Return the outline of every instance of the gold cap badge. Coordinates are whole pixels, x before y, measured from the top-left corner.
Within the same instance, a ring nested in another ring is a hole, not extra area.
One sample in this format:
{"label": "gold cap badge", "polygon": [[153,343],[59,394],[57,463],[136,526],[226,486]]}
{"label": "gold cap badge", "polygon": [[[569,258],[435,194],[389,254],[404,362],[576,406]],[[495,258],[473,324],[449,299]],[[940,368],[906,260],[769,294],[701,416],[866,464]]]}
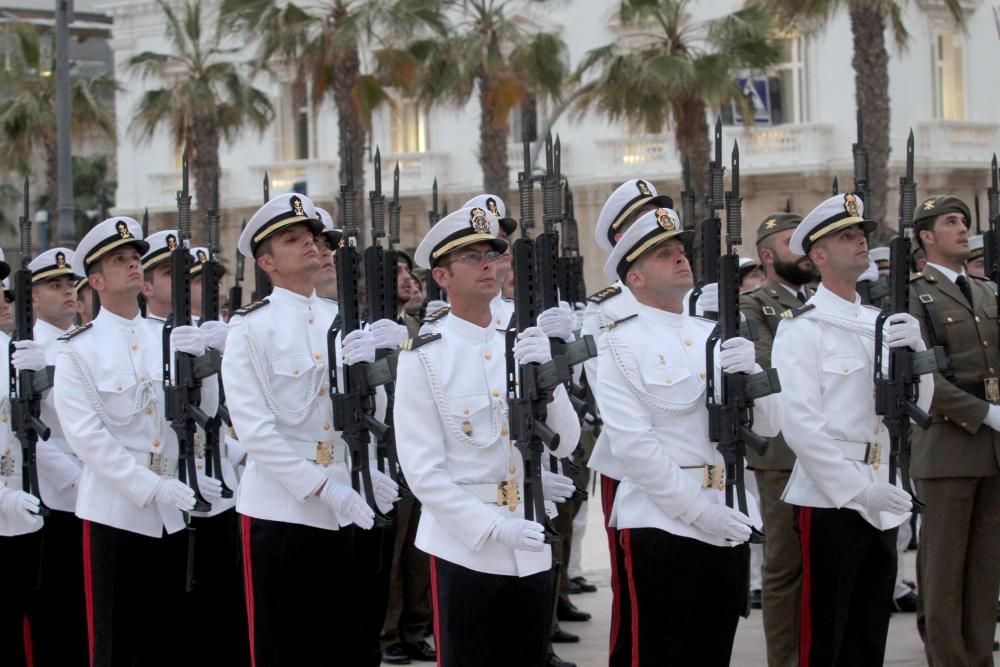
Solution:
{"label": "gold cap badge", "polygon": [[59,268],[66,268],[66,259],[64,253],[61,252],[57,253],[55,258],[56,260],[56,266]]}
{"label": "gold cap badge", "polygon": [[291,197],[290,202],[291,208],[294,215],[299,216],[305,217],[305,212],[301,200],[297,197]]}
{"label": "gold cap badge", "polygon": [[178,247],[177,238],[173,235],[168,235],[166,239],[166,245],[169,250],[173,251]]}
{"label": "gold cap badge", "polygon": [[844,194],[844,203],[845,209],[850,216],[855,217],[860,217],[858,201],[856,197],[851,193]]}
{"label": "gold cap badge", "polygon": [[133,238],[128,228],[127,223],[123,220],[119,220],[115,226],[120,238],[125,239]]}
{"label": "gold cap badge", "polygon": [[666,231],[674,231],[676,228],[676,224],[673,217],[667,209],[661,209],[656,210],[656,219],[658,224]]}
{"label": "gold cap badge", "polygon": [[492,197],[487,199],[486,205],[490,212],[492,212],[495,216],[500,217],[500,215],[496,201]]}
{"label": "gold cap badge", "polygon": [[637,181],[637,186],[639,193],[645,196],[652,196],[649,187],[643,180]]}
{"label": "gold cap badge", "polygon": [[470,218],[471,226],[476,233],[490,233],[490,226],[484,210],[480,208],[475,208],[471,210]]}
{"label": "gold cap badge", "polygon": [[772,229],[776,226],[777,222],[773,217],[765,222],[765,228],[768,229]]}

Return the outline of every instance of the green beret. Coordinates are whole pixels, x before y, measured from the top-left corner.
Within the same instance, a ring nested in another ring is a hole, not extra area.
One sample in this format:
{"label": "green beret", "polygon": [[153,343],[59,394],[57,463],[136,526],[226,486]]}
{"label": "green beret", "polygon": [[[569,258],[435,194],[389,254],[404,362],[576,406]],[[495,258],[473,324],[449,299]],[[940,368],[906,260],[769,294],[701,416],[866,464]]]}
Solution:
{"label": "green beret", "polygon": [[397,260],[400,260],[407,264],[407,270],[412,273],[414,269],[414,262],[410,254],[396,247],[394,250],[397,256]]}
{"label": "green beret", "polygon": [[795,229],[802,220],[800,215],[793,213],[780,212],[771,214],[761,222],[757,229],[757,238],[756,243],[760,244],[761,241],[768,236],[789,229]]}
{"label": "green beret", "polygon": [[935,195],[926,198],[917,205],[913,221],[915,231],[930,230],[938,216],[955,212],[962,213],[965,217],[965,224],[968,229],[971,225],[972,217],[969,206],[956,195]]}

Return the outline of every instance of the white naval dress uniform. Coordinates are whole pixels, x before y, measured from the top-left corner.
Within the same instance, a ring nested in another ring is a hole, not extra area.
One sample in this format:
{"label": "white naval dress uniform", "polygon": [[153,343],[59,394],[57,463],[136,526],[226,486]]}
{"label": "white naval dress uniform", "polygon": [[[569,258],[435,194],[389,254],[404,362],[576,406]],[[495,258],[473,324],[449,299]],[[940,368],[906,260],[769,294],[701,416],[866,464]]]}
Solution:
{"label": "white naval dress uniform", "polygon": [[[737,621],[746,599],[748,549],[700,529],[692,523],[710,504],[726,504],[723,489],[707,487],[707,466],[719,466],[717,477],[724,469],[724,461],[709,438],[706,402],[706,343],[716,323],[636,304],[636,317],[623,321],[606,331],[600,342],[597,397],[610,449],[624,474],[615,497],[612,518],[623,543],[632,598],[632,654],[641,664],[690,660],[696,654],[701,664],[728,664]],[[781,419],[780,396],[772,395],[755,401],[754,430],[764,436],[777,434]],[[757,528],[762,526],[755,498],[747,492],[748,514]]]}
{"label": "white naval dress uniform", "polygon": [[[354,606],[336,601],[352,599],[356,584],[352,575],[353,529],[315,494],[327,479],[349,486],[350,478],[345,444],[334,428],[328,376],[327,334],[336,314],[336,303],[312,295],[304,296],[277,286],[266,300],[235,312],[231,318],[222,369],[233,428],[247,453],[247,464],[238,489],[236,509],[241,514],[244,563],[252,658],[260,665],[315,664],[328,659],[331,649],[347,664],[352,664],[360,624]],[[323,604],[328,614],[314,614],[316,602]]]}
{"label": "white naval dress uniform", "polygon": [[[797,524],[802,544],[803,572],[803,613],[799,652],[804,664],[873,664],[883,659],[896,571],[895,528],[908,519],[909,515],[874,511],[855,500],[872,482],[889,482],[889,437],[880,417],[874,413],[873,374],[876,309],[842,299],[821,285],[807,305],[814,308],[782,322],[775,337],[772,358],[781,378],[785,408],[782,431],[797,460],[782,499],[797,507]],[[933,377],[925,374],[920,381],[918,405],[926,411],[932,399]]]}
{"label": "white naval dress uniform", "polygon": [[[140,315],[126,319],[103,308],[92,323],[62,337],[56,363],[54,402],[65,437],[84,465],[75,513],[84,520],[84,562],[88,612],[93,630],[91,648],[93,664],[112,664],[123,656],[135,660],[178,659],[187,651],[182,626],[188,539],[181,510],[155,500],[155,491],[162,478],[177,478],[178,443],[164,413],[162,341]],[[214,415],[218,402],[217,384],[206,382],[202,391],[202,410]],[[143,628],[153,614],[162,621],[162,631],[152,638]]]}
{"label": "white naval dress uniform", "polygon": [[[540,553],[512,549],[490,538],[493,526],[506,517],[523,517],[523,503],[512,512],[497,503],[497,483],[510,480],[523,484],[522,456],[508,437],[505,335],[492,327],[484,328],[451,314],[441,322],[436,333],[442,337],[399,354],[394,419],[397,425],[410,425],[407,438],[399,442],[399,457],[410,488],[423,506],[415,545],[432,556],[432,580],[437,620],[439,665],[456,665],[495,650],[517,662],[516,651],[536,643],[544,652],[545,632],[551,617],[551,549],[547,546]],[[563,387],[559,386],[548,406],[547,424],[561,437],[555,456],[564,457],[577,446],[580,426]],[[495,622],[497,613],[515,619],[500,630]],[[522,645],[510,647],[512,633],[519,637]],[[477,595],[469,595],[469,587],[474,585]],[[517,610],[503,606],[516,603]]]}

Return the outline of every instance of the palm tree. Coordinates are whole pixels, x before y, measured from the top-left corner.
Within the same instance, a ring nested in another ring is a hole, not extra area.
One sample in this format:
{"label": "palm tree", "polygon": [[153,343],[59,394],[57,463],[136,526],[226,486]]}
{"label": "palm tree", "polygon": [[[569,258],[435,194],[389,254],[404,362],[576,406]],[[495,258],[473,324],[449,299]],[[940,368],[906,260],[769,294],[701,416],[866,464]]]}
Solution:
{"label": "palm tree", "polygon": [[[869,155],[868,166],[872,202],[865,201],[866,212],[879,221],[887,220],[888,160],[890,151],[889,140],[890,122],[888,56],[885,39],[885,31],[887,24],[892,28],[897,48],[903,51],[908,43],[909,34],[903,22],[902,2],[898,0],[753,0],[757,5],[775,14],[778,21],[797,29],[817,29],[832,18],[845,5],[849,14],[853,40],[853,54],[852,63],[855,73],[855,92],[857,108],[862,110],[864,142]],[[960,0],[943,0],[959,25],[965,22]],[[891,233],[887,226],[881,224],[876,231],[877,239],[887,240]]]}
{"label": "palm tree", "polygon": [[373,109],[389,100],[385,79],[372,73],[377,64],[366,62],[369,54],[385,66],[394,50],[387,45],[395,38],[409,33],[416,24],[437,21],[432,3],[425,0],[320,0],[306,4],[274,0],[223,0],[220,12],[223,23],[230,32],[256,39],[258,69],[272,70],[282,66],[291,70],[297,84],[309,90],[309,101],[315,111],[329,95],[338,113],[338,140],[339,176],[341,183],[354,182],[357,197],[356,211],[364,211],[364,155]]}
{"label": "palm tree", "polygon": [[670,125],[673,129],[681,159],[690,161],[692,182],[697,193],[706,193],[710,143],[707,113],[709,108],[735,101],[742,109],[744,118],[752,118],[747,100],[737,85],[737,78],[749,71],[761,71],[778,62],[780,55],[768,13],[757,7],[747,7],[711,20],[697,23],[691,22],[687,10],[690,0],[621,0],[619,18],[627,33],[615,42],[588,52],[573,78],[581,82],[575,107],[578,112],[596,109],[614,120],[624,120],[655,133]]}
{"label": "palm tree", "polygon": [[[55,97],[54,57],[44,56],[43,41],[52,39],[52,35],[41,35],[33,25],[15,24],[13,28],[15,51],[11,66],[0,74],[0,89],[5,90],[5,99],[0,104],[0,149],[9,165],[24,175],[28,175],[33,157],[40,151],[45,163],[46,197],[54,203],[58,192],[57,127]],[[71,129],[77,135],[97,130],[114,142],[116,134],[112,97],[118,86],[110,75],[88,77],[75,74],[75,64],[71,62]],[[54,48],[49,48],[47,53],[54,54]]]}
{"label": "palm tree", "polygon": [[506,197],[510,182],[507,151],[510,112],[529,99],[544,95],[558,101],[569,73],[568,48],[557,34],[534,30],[518,20],[517,9],[527,4],[524,0],[444,0],[439,3],[442,14],[453,20],[428,36],[419,36],[407,46],[408,53],[420,66],[413,79],[411,90],[422,105],[446,104],[464,106],[475,92],[478,97],[480,112],[479,135],[479,162],[482,169],[484,190]]}
{"label": "palm tree", "polygon": [[137,105],[131,127],[145,141],[162,125],[167,125],[176,147],[188,146],[194,182],[196,205],[203,206],[211,202],[213,179],[219,168],[219,150],[221,139],[231,143],[247,125],[261,133],[273,120],[274,110],[266,93],[252,86],[241,65],[231,57],[241,49],[221,46],[222,31],[216,29],[207,31],[199,0],[186,0],[179,15],[166,0],[156,0],[166,19],[165,31],[172,48],[172,53],[141,52],[128,60],[127,69],[145,78],[152,77],[159,80],[164,87],[146,91]]}

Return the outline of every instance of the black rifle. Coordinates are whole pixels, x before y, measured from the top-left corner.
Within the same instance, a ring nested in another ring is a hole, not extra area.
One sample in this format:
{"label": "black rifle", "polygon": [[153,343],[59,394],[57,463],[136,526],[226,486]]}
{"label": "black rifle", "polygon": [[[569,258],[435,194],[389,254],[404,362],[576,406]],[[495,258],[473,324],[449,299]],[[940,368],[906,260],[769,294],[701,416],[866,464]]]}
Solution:
{"label": "black rifle", "polygon": [[[228,297],[229,309],[230,313],[241,307],[243,298],[243,289],[242,284],[244,279],[245,263],[245,259],[242,253],[238,252],[236,254],[234,277],[234,282],[229,291]],[[241,234],[246,225],[246,220],[244,219],[241,226]]]}
{"label": "black rifle", "polygon": [[870,201],[871,193],[868,166],[868,160],[867,149],[864,144],[863,133],[863,114],[859,107],[856,118],[857,140],[852,146],[852,150],[854,173],[854,194],[862,199],[864,206],[869,207],[873,204]]}
{"label": "black rifle", "polygon": [[[376,387],[392,381],[391,369],[383,358],[372,364],[361,362],[351,365],[344,364],[342,387],[337,378],[337,337],[363,328],[358,301],[358,254],[357,243],[359,232],[357,225],[356,196],[351,179],[341,187],[340,208],[344,241],[336,250],[336,265],[339,301],[339,314],[332,324],[327,337],[329,368],[330,395],[332,400],[334,428],[341,433],[350,453],[352,486],[373,510],[375,526],[386,526],[392,521],[378,508],[375,498],[369,465],[369,441],[372,433],[378,442],[385,438],[388,427],[374,417]],[[352,174],[349,154],[346,174]]]}
{"label": "black rifle", "polygon": [[[149,232],[149,217],[148,208],[146,208],[143,216],[141,225],[143,238],[148,238]],[[140,292],[137,297],[140,313],[145,318],[147,314],[147,303],[144,295]]]}
{"label": "black rifle", "polygon": [[[719,301],[718,324],[706,344],[706,398],[709,416],[709,439],[716,443],[725,464],[725,503],[748,516],[744,471],[745,456],[747,447],[762,455],[767,449],[767,440],[753,432],[753,400],[781,391],[777,371],[773,368],[752,374],[722,372],[720,380],[718,400],[716,396],[715,375],[715,346],[740,335],[739,258],[737,248],[742,242],[742,215],[739,185],[739,158],[738,145],[733,145],[731,178],[732,188],[725,196],[727,222],[726,227],[726,252],[717,258],[719,278]],[[762,542],[765,536],[754,527],[749,541],[756,543]]]}
{"label": "black rifle", "polygon": [[691,183],[690,168],[690,160],[685,158],[682,169],[682,180],[684,189],[681,194],[683,226],[685,230],[690,232],[684,240],[684,252],[693,271],[695,265],[694,240],[696,208],[696,195]]}
{"label": "black rifle", "polygon": [[[258,301],[267,297],[273,291],[273,285],[269,276],[255,261],[254,266],[255,286],[252,295],[252,301]],[[263,203],[266,204],[270,199],[270,185],[268,173],[265,172],[263,180]]]}
{"label": "black rifle", "polygon": [[[202,304],[201,323],[220,320],[219,284],[222,270],[216,256],[219,244],[220,207],[219,198],[219,175],[216,171],[213,181],[212,205],[207,212],[207,256],[202,264]],[[220,481],[222,498],[232,498],[233,492],[226,484],[222,469],[221,431],[223,422],[231,426],[231,420],[225,402],[225,395],[221,375],[219,375],[219,404],[217,413],[210,418],[205,428],[205,470],[208,475]]]}
{"label": "black rifle", "polygon": [[557,261],[557,266],[559,290],[565,300],[575,309],[577,305],[586,301],[587,295],[583,270],[583,258],[579,252],[579,235],[578,226],[575,216],[573,196],[567,181],[562,184],[564,211],[562,222],[562,238],[561,253]]}
{"label": "black rifle", "polygon": [[982,234],[981,223],[980,201],[978,191],[974,196],[974,206],[975,220],[976,234]]}
{"label": "black rifle", "polygon": [[[426,302],[435,300],[446,300],[446,295],[434,279],[429,270],[426,279]],[[431,208],[428,212],[428,218],[431,228],[437,223],[441,216],[438,210],[438,190],[437,179],[435,178],[432,186],[431,203]],[[426,310],[426,303],[424,307]]]}
{"label": "black rifle", "polygon": [[[913,496],[914,508],[918,509],[921,505],[910,484],[909,475],[910,442],[912,431],[911,419],[926,431],[933,418],[916,404],[919,394],[919,376],[944,368],[947,364],[943,348],[938,346],[922,352],[916,352],[907,347],[888,348],[887,372],[883,372],[884,354],[883,326],[892,315],[909,312],[909,262],[914,213],[916,206],[916,185],[914,181],[914,144],[912,130],[907,140],[906,173],[900,180],[899,223],[899,234],[890,241],[889,303],[876,319],[874,350],[874,374],[876,414],[881,416],[890,436],[889,482],[895,484],[898,472],[904,489]],[[879,451],[873,452],[873,460],[878,461]]]}
{"label": "black rifle", "polygon": [[[178,351],[171,354],[170,337],[175,327],[192,325],[190,282],[191,256],[187,245],[191,230],[191,198],[189,191],[188,151],[186,147],[182,159],[182,189],[177,192],[178,222],[178,245],[171,253],[171,299],[172,311],[163,328],[162,338],[163,360],[163,388],[165,399],[165,415],[176,435],[178,442],[178,479],[192,488],[195,494],[194,512],[208,512],[212,507],[198,489],[195,443],[196,426],[200,425],[207,432],[210,417],[200,408],[202,380],[217,372],[220,364],[216,350],[197,358],[190,354]],[[189,559],[193,556],[189,545]],[[189,578],[191,572],[189,560]]]}
{"label": "black rifle", "polygon": [[50,437],[50,428],[40,419],[42,394],[52,387],[54,367],[48,366],[42,371],[16,370],[12,359],[17,341],[33,340],[32,273],[28,266],[31,259],[31,219],[29,215],[29,181],[25,177],[23,193],[23,212],[19,220],[21,260],[21,267],[13,275],[14,299],[14,325],[9,345],[9,396],[12,422],[11,427],[21,446],[22,452],[22,490],[39,498],[40,505],[38,514],[46,517],[50,510],[45,506],[40,493],[37,465],[37,443],[39,439],[46,440]]}
{"label": "black rifle", "polygon": [[[724,168],[722,162],[722,130],[721,117],[716,122],[714,144],[714,160],[710,161],[708,167],[708,192],[706,196],[706,211],[707,217],[702,223],[700,240],[701,244],[701,258],[697,281],[690,297],[688,313],[694,314],[697,300],[705,285],[719,282],[719,257],[721,241],[721,220],[716,212],[724,208]],[[716,319],[717,313],[706,312],[702,315],[709,319]]]}
{"label": "black rifle", "polygon": [[[374,163],[374,190],[369,192],[369,200],[371,215],[371,244],[364,252],[364,264],[370,323],[385,319],[396,321],[398,311],[397,288],[398,257],[393,247],[399,233],[399,168],[397,163],[394,173],[393,210],[390,214],[390,226],[395,225],[395,229],[391,229],[387,249],[382,248],[381,239],[385,234],[385,214],[386,204],[381,185],[381,163],[380,150],[376,148]],[[377,467],[380,472],[387,473],[404,490],[405,484],[398,461],[393,423],[394,382],[387,382],[384,386],[387,399],[384,436],[377,440]],[[385,359],[394,370],[398,357],[398,351],[378,348],[375,359]]]}
{"label": "black rifle", "polygon": [[998,163],[996,154],[994,153],[991,164],[991,184],[987,191],[988,205],[988,230],[983,234],[984,250],[984,262],[986,274],[997,286],[1000,279],[1000,232],[997,231],[1000,224],[1000,174],[998,174]]}

